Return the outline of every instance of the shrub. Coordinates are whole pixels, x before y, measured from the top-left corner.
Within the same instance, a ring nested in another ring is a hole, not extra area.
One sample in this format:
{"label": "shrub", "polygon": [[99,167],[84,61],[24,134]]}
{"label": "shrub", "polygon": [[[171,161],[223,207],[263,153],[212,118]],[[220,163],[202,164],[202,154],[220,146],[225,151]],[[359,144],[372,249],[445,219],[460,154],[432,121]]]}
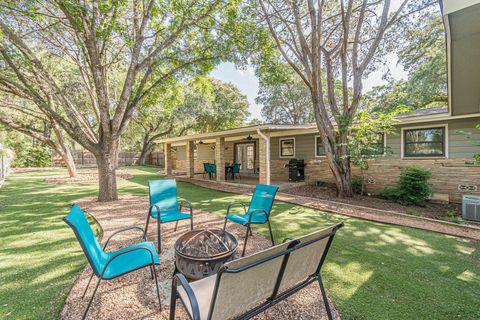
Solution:
{"label": "shrub", "polygon": [[429,170],[417,167],[410,167],[402,169],[398,186],[385,188],[382,194],[384,198],[398,202],[407,205],[418,205],[422,206],[425,204],[425,200],[431,195],[431,190],[428,182],[431,177],[431,173]]}
{"label": "shrub", "polygon": [[354,177],[352,180],[352,188],[354,193],[359,194],[363,194],[363,189],[364,179],[360,177]]}

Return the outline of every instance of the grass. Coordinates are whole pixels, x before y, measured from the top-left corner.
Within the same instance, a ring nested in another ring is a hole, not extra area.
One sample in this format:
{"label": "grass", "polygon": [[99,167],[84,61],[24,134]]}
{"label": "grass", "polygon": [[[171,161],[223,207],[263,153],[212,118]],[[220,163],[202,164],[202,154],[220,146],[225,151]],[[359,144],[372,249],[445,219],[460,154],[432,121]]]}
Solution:
{"label": "grass", "polygon": [[[284,203],[277,202],[274,207],[272,221],[275,239],[279,241],[286,237],[298,236],[343,220],[346,226],[338,232],[323,270],[325,284],[344,319],[479,319],[478,297],[480,297],[480,246],[478,242],[460,239],[425,231],[370,222],[326,213]],[[61,220],[68,210],[68,205],[75,199],[95,194],[96,184],[57,185],[42,183],[43,178],[53,172],[41,172],[11,175],[0,191],[0,318],[19,319],[57,319],[65,298],[76,276],[86,262],[72,232]],[[179,183],[180,196],[192,201],[195,208],[223,215],[227,204],[233,201],[248,200],[247,197],[209,190],[186,183]],[[119,192],[126,194],[146,195],[146,181],[159,175],[155,168],[135,167],[130,169],[134,179],[119,182]],[[259,226],[257,230],[267,235],[267,229]]]}

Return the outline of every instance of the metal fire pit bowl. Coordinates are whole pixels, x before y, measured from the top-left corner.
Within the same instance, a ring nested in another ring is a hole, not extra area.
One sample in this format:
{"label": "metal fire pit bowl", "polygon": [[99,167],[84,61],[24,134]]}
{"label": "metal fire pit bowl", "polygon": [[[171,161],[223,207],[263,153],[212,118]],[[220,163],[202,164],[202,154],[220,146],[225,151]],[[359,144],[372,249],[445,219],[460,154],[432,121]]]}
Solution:
{"label": "metal fire pit bowl", "polygon": [[176,269],[191,280],[197,280],[217,273],[220,267],[227,262],[233,260],[237,257],[237,251],[238,243],[235,237],[230,233],[221,229],[196,229],[188,232],[184,234],[176,241],[174,246],[175,250]]}

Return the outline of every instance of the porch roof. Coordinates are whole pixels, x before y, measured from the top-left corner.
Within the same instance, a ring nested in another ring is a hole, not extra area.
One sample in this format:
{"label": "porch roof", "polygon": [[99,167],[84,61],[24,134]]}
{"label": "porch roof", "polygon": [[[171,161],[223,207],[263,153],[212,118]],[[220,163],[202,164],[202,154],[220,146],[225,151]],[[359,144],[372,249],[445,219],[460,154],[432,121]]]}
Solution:
{"label": "porch roof", "polygon": [[257,130],[264,132],[279,132],[305,130],[316,130],[316,124],[291,125],[273,124],[263,124],[231,129],[221,131],[204,133],[188,135],[155,140],[156,143],[183,143],[189,141],[196,141],[201,140],[207,143],[209,139],[214,139],[220,137],[231,138],[245,135],[256,136],[257,134]]}

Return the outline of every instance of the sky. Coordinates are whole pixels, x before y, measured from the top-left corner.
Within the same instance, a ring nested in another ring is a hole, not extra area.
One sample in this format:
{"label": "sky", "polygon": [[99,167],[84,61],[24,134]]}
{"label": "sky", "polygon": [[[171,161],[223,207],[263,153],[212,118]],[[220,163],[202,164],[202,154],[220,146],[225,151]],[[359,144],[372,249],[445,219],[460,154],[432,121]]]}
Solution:
{"label": "sky", "polygon": [[[249,111],[250,113],[249,120],[256,119],[262,119],[261,114],[261,108],[263,107],[255,102],[259,89],[259,81],[254,73],[254,69],[250,67],[244,70],[237,69],[233,63],[227,62],[219,65],[212,71],[211,76],[225,82],[233,83],[245,96],[246,94],[249,104]],[[406,79],[407,75],[402,66],[397,64],[397,57],[393,54],[388,57],[387,62],[392,77],[397,80],[402,79]],[[382,78],[386,70],[383,68],[371,74],[363,83],[365,93],[375,86],[380,85],[385,81]]]}
{"label": "sky", "polygon": [[[242,93],[247,96],[250,106],[249,110],[250,114],[249,120],[256,119],[261,119],[261,108],[262,106],[255,103],[259,88],[259,82],[257,77],[255,76],[253,68],[248,68],[245,70],[240,70],[236,69],[233,63],[223,63],[219,65],[212,71],[211,76],[225,82],[230,82],[237,86]],[[383,84],[384,80],[382,78],[388,67],[392,77],[397,80],[406,79],[407,74],[401,65],[397,64],[398,60],[396,54],[390,54],[387,58],[387,62],[384,69],[382,68],[371,74],[364,80],[363,84],[364,88],[363,92],[367,92],[375,86]],[[391,9],[394,10],[398,8],[402,0],[392,0],[392,4]]]}

